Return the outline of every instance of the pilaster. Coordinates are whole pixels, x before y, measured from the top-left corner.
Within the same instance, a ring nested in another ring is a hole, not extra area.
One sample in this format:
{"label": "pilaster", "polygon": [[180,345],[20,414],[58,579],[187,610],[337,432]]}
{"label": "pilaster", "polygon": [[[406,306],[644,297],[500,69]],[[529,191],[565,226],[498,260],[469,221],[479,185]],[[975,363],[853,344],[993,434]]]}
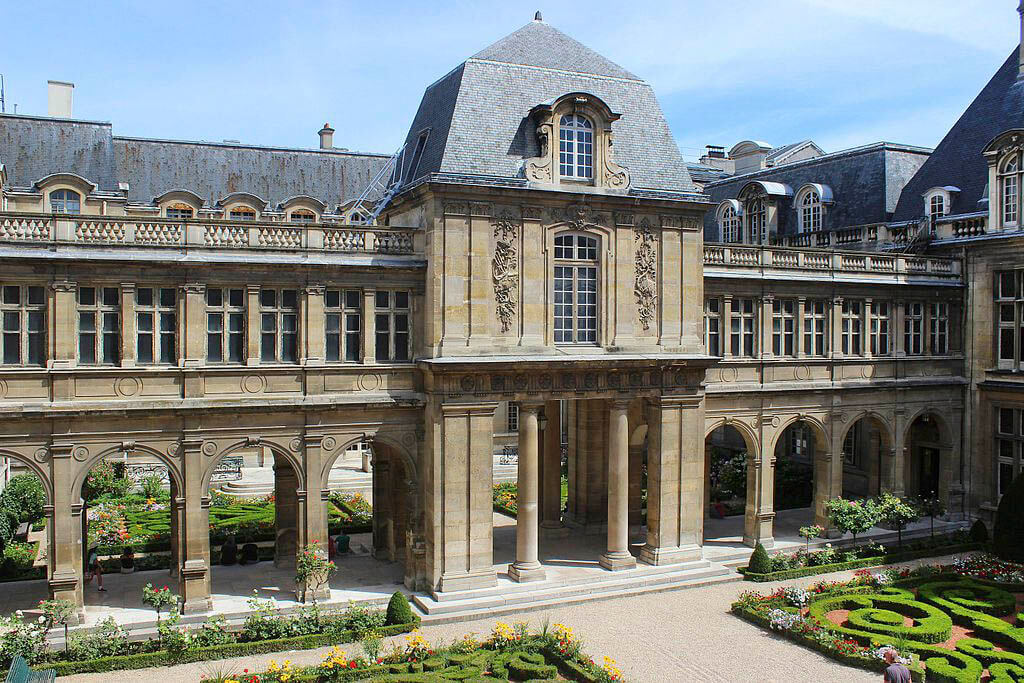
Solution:
{"label": "pilaster", "polygon": [[[136,315],[136,283],[122,282],[120,286],[121,307],[120,314],[121,329],[120,334],[121,350],[120,348],[121,367],[133,367],[137,364],[136,331],[137,324]],[[159,335],[159,321],[158,316],[154,315],[153,326],[153,335]]]}
{"label": "pilaster", "polygon": [[208,457],[204,454],[202,441],[189,439],[182,442],[182,468],[184,480],[182,495],[181,539],[180,548],[181,561],[180,578],[180,591],[183,598],[183,613],[208,612],[212,607],[210,592],[209,504],[209,498],[204,495],[204,475]]}
{"label": "pilaster", "polygon": [[256,284],[249,284],[246,288],[247,334],[246,333],[247,345],[246,365],[251,366],[260,365],[261,334],[260,286]]}
{"label": "pilaster", "polygon": [[372,288],[365,288],[363,293],[362,338],[362,364],[374,364],[376,361],[375,357],[376,289]]}
{"label": "pilaster", "polygon": [[[181,367],[199,367],[205,363],[206,353],[206,335],[204,334],[207,329],[206,317],[205,284],[199,283],[188,283],[181,286],[179,291],[178,308],[180,363]],[[228,326],[228,321],[224,320],[223,325]]]}
{"label": "pilaster", "polygon": [[47,337],[50,349],[48,367],[55,369],[74,368],[77,364],[77,283],[69,281],[58,281],[51,284],[52,293],[50,323]]}
{"label": "pilaster", "polygon": [[[303,287],[302,294],[300,324],[302,364],[308,366],[320,366],[325,364],[326,356],[326,341],[325,287],[321,285]],[[344,339],[344,320],[340,333]],[[344,357],[344,349],[341,356]]]}

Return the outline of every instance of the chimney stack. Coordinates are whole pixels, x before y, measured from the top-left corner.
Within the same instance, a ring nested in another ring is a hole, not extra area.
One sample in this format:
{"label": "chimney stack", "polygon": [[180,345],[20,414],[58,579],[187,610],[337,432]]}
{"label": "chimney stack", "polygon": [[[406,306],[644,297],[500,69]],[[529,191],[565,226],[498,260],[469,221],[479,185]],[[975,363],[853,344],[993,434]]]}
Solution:
{"label": "chimney stack", "polygon": [[48,116],[62,118],[72,118],[73,106],[72,108],[74,83],[50,80],[48,82]]}
{"label": "chimney stack", "polygon": [[325,123],[323,128],[319,131],[320,141],[320,149],[333,149],[333,139],[334,129],[329,126],[329,123]]}

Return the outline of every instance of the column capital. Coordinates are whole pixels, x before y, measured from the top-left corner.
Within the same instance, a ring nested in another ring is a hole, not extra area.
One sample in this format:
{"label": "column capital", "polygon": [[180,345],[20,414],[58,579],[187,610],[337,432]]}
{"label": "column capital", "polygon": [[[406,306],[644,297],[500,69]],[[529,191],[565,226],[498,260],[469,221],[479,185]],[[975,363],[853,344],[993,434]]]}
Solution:
{"label": "column capital", "polygon": [[204,294],[206,290],[206,283],[201,283],[193,282],[191,283],[187,283],[180,285],[179,289],[185,294]]}
{"label": "column capital", "polygon": [[252,294],[258,294],[261,289],[261,284],[256,284],[250,283],[246,285],[246,289],[247,293]]}
{"label": "column capital", "polygon": [[134,292],[136,288],[136,283],[132,282],[120,282],[119,285],[123,293]]}
{"label": "column capital", "polygon": [[50,286],[53,291],[60,292],[73,292],[77,291],[77,282],[64,280],[62,281],[54,281]]}
{"label": "column capital", "polygon": [[615,398],[608,401],[610,411],[611,410],[616,410],[627,411],[632,402],[632,399],[623,399]]}
{"label": "column capital", "polygon": [[319,296],[324,294],[326,288],[325,285],[319,284],[314,285],[308,285],[303,288],[303,293],[308,295]]}
{"label": "column capital", "polygon": [[544,405],[544,400],[529,399],[527,400],[517,402],[520,412],[538,413]]}

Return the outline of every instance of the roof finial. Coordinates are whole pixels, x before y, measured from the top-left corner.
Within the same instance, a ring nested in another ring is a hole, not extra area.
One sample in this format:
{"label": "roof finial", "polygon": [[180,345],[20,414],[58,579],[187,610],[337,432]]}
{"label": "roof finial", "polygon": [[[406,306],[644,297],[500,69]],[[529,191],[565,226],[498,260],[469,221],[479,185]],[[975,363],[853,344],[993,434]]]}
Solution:
{"label": "roof finial", "polygon": [[539,22],[543,22],[543,19],[541,11],[537,10],[535,14],[534,21]]}

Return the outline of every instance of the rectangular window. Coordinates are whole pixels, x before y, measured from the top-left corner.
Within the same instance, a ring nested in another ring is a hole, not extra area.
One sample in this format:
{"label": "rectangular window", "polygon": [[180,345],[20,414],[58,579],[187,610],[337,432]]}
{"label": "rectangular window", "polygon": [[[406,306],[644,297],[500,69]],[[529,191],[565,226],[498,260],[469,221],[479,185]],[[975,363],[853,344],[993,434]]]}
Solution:
{"label": "rectangular window", "polygon": [[705,302],[705,324],[704,328],[706,352],[710,355],[715,356],[722,356],[721,337],[721,300],[717,298],[708,298]]}
{"label": "rectangular window", "polygon": [[166,210],[166,218],[173,220],[182,220],[191,219],[193,216],[193,209],[180,207],[168,207]]}
{"label": "rectangular window", "polygon": [[842,354],[855,356],[862,354],[863,324],[863,302],[843,299],[841,310],[841,321],[842,327],[841,332]]}
{"label": "rectangular window", "polygon": [[326,360],[331,361],[341,361],[358,362],[360,358],[361,343],[361,292],[357,290],[346,290],[328,289],[325,293],[326,323]]}
{"label": "rectangular window", "polygon": [[554,270],[554,309],[555,343],[597,343],[597,268],[592,266],[556,266]]}
{"label": "rectangular window", "polygon": [[280,289],[261,288],[260,293],[261,337],[261,362],[295,363],[298,359],[298,291],[293,289]]}
{"label": "rectangular window", "polygon": [[904,337],[905,351],[907,355],[921,355],[923,351],[924,304],[920,302],[908,302],[905,304],[904,323]]}
{"label": "rectangular window", "polygon": [[795,300],[783,300],[775,299],[772,304],[772,351],[774,356],[795,356],[795,333],[796,325]]}
{"label": "rectangular window", "polygon": [[888,302],[881,302],[873,301],[870,306],[870,351],[872,355],[884,356],[890,354],[890,307]]}
{"label": "rectangular window", "polygon": [[1024,448],[1024,421],[1021,409],[1015,408],[999,407],[997,411],[996,436],[995,440],[996,452],[996,491],[998,496],[1002,496],[1010,485],[1022,471],[1022,448]]}
{"label": "rectangular window", "polygon": [[733,356],[754,357],[755,315],[755,301],[751,298],[739,298],[733,300],[732,305],[730,324],[730,348]]}
{"label": "rectangular window", "polygon": [[141,287],[136,290],[136,359],[139,364],[174,364],[176,360],[176,331],[177,325],[176,304],[176,290],[172,288]]}
{"label": "rectangular window", "polygon": [[518,432],[519,420],[519,407],[517,403],[509,401],[507,409],[507,432]]}
{"label": "rectangular window", "polygon": [[24,285],[3,285],[0,289],[0,342],[1,348],[0,365],[26,365],[41,366],[45,364],[45,324],[46,302],[45,290],[44,286]]}
{"label": "rectangular window", "polygon": [[822,300],[807,300],[805,304],[803,325],[804,329],[804,353],[808,356],[825,356],[827,349],[826,343],[827,329],[826,302]]}
{"label": "rectangular window", "polygon": [[78,287],[78,362],[84,365],[117,365],[120,361],[120,313],[121,307],[119,287]]}
{"label": "rectangular window", "polygon": [[207,327],[207,363],[243,363],[245,358],[246,313],[245,308],[245,290],[240,288],[207,288],[206,293]]}
{"label": "rectangular window", "polygon": [[398,291],[378,290],[375,295],[375,355],[377,361],[410,361],[410,320],[411,316],[410,295],[409,291]]}
{"label": "rectangular window", "polygon": [[929,323],[931,350],[932,355],[943,355],[948,353],[949,347],[949,337],[948,333],[949,325],[949,304],[941,302],[932,302],[929,307]]}

